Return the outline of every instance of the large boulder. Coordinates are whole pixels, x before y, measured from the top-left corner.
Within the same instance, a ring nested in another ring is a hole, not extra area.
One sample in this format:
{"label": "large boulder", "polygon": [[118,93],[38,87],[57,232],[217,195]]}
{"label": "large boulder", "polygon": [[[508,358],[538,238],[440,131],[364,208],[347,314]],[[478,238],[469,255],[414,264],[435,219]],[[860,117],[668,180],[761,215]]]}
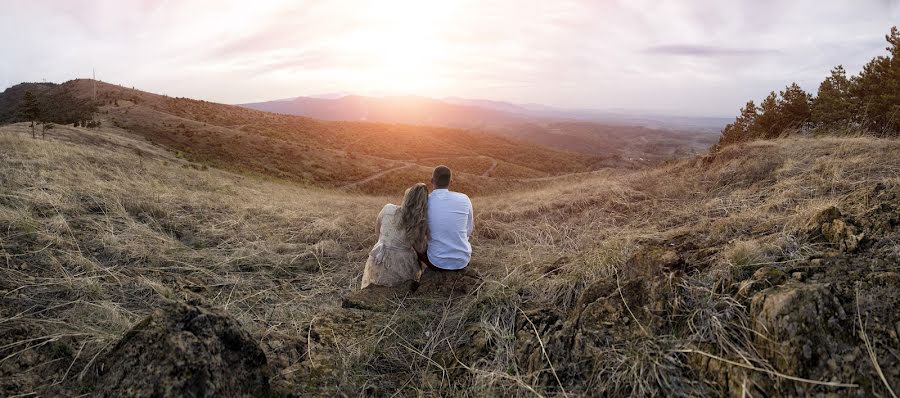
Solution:
{"label": "large boulder", "polygon": [[104,397],[209,397],[218,396],[241,397],[265,397],[271,395],[269,381],[270,371],[265,354],[247,332],[243,330],[237,321],[221,311],[181,302],[173,302],[153,313],[135,326],[120,339],[118,343],[103,355],[97,363],[96,393]]}

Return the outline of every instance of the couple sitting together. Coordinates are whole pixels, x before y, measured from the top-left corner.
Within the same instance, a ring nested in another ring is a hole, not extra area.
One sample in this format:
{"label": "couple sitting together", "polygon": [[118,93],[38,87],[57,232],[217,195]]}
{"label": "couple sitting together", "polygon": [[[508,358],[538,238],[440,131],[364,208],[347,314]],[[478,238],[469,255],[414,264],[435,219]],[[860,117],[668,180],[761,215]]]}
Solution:
{"label": "couple sitting together", "polygon": [[386,204],[377,216],[376,229],[379,235],[378,241],[370,252],[362,277],[361,289],[371,285],[386,286],[396,286],[409,281],[418,281],[426,268],[432,271],[455,271],[465,269],[471,257],[471,247],[469,240],[474,228],[474,216],[472,204],[467,195],[449,191],[452,170],[445,166],[439,166],[434,169],[432,179],[433,191],[429,194],[425,184],[419,183],[406,190],[401,206]]}

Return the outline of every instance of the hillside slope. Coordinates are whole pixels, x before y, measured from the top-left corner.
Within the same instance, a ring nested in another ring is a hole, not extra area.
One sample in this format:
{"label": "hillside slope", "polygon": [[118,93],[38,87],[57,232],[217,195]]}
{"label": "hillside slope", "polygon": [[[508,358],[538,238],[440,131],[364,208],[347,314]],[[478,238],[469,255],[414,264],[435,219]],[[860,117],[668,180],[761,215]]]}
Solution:
{"label": "hillside slope", "polygon": [[98,136],[95,130],[66,127],[58,139],[32,140],[24,123],[0,128],[0,209],[0,369],[0,395],[75,396],[94,393],[117,397],[127,388],[177,392],[190,385],[179,375],[198,374],[207,393],[252,385],[256,395],[549,396],[783,396],[787,395],[886,396],[900,388],[900,312],[900,245],[900,141],[881,139],[790,139],[733,145],[713,155],[631,173],[557,181],[534,191],[474,197],[476,228],[471,273],[447,276],[428,273],[415,293],[398,289],[357,291],[364,260],[374,240],[374,217],[383,204],[400,198],[349,195],[207,169],[166,152],[153,152],[141,136]]}
{"label": "hillside slope", "polygon": [[[443,161],[460,164],[458,179],[461,188],[471,193],[499,192],[519,184],[509,178],[537,178],[591,170],[608,166],[621,166],[615,159],[571,153],[497,135],[448,128],[355,122],[329,122],[294,116],[279,115],[203,101],[168,97],[98,82],[96,100],[93,100],[93,80],[75,80],[46,89],[47,98],[62,93],[73,101],[88,101],[99,107],[95,117],[105,126],[138,134],[155,143],[178,153],[189,160],[232,171],[270,176],[323,187],[361,186],[368,193],[384,193],[402,191],[408,182],[401,176],[395,179],[390,173],[376,185],[358,184],[387,170],[414,169],[418,172],[416,181],[427,181],[429,168]],[[8,104],[0,112],[12,111],[15,101],[2,99],[23,90],[16,90],[0,95],[0,103]],[[488,161],[471,164],[464,159],[480,158]]]}
{"label": "hillside slope", "polygon": [[326,98],[300,97],[289,100],[271,101],[256,103],[241,104],[240,106],[263,111],[337,121],[365,121],[444,126],[467,128],[483,128],[527,121],[529,116],[510,112],[463,104],[456,104],[430,98],[411,96],[374,97],[349,95],[338,98]]}
{"label": "hillside slope", "polygon": [[726,123],[714,118],[631,116],[609,112],[582,110],[567,110],[535,105],[530,106],[494,101],[448,98],[442,100],[413,96],[373,97],[349,95],[336,98],[323,98],[305,97],[239,105],[250,109],[329,120],[367,121],[467,128],[501,133],[507,136],[561,149],[590,155],[638,160],[666,160],[705,150],[717,140],[718,129]]}

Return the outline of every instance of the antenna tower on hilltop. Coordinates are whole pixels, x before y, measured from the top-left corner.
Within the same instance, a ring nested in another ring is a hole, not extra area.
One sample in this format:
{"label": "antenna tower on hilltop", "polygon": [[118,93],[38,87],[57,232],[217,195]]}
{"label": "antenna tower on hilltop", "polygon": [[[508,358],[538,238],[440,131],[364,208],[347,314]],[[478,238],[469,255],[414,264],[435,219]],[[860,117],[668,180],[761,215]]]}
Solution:
{"label": "antenna tower on hilltop", "polygon": [[93,77],[92,81],[93,87],[92,92],[93,100],[96,101],[96,73],[95,68],[92,68],[92,77]]}

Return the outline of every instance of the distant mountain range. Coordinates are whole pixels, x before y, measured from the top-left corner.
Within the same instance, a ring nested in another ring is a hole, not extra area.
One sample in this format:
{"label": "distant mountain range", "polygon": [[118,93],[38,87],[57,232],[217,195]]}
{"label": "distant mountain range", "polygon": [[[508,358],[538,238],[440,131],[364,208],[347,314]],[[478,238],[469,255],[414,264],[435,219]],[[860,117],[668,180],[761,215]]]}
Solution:
{"label": "distant mountain range", "polygon": [[658,129],[695,130],[718,132],[731,120],[727,118],[679,116],[639,113],[615,110],[575,109],[560,108],[538,104],[521,104],[499,101],[453,97],[439,99],[417,96],[387,96],[383,97],[354,95],[343,93],[332,93],[318,96],[306,96],[270,101],[242,104],[238,106],[264,111],[329,120],[362,121],[431,125],[465,128],[494,129],[505,129],[511,125],[524,123],[573,121],[636,126]]}
{"label": "distant mountain range", "polygon": [[520,104],[498,101],[452,97],[438,99],[416,96],[392,96],[382,97],[336,94],[302,97],[238,105],[244,107],[262,111],[336,121],[362,121],[461,128],[495,133],[561,149],[592,155],[613,156],[630,161],[640,161],[667,159],[705,150],[717,141],[720,132],[729,119],[709,117],[691,117],[637,114],[624,111],[612,111],[558,108],[539,104]]}
{"label": "distant mountain range", "polygon": [[354,95],[346,95],[339,97],[299,97],[291,99],[245,104],[239,106],[263,111],[309,117],[317,119],[340,121],[359,121],[380,122],[465,128],[495,128],[515,123],[528,122],[530,115],[499,110],[492,108],[461,103],[456,103],[423,97],[411,96],[374,97]]}

